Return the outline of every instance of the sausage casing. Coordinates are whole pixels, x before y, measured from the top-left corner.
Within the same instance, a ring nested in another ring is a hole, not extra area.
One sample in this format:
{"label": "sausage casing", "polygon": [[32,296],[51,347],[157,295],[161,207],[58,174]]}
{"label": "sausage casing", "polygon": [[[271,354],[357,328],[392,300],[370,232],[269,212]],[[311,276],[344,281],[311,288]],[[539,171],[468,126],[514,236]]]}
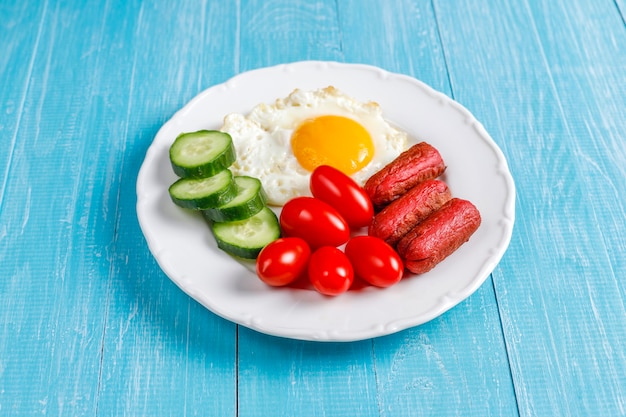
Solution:
{"label": "sausage casing", "polygon": [[453,198],[436,211],[431,214],[403,237],[397,244],[397,251],[404,260],[406,268],[413,273],[419,274],[427,272],[465,243],[478,228],[481,222],[481,216],[476,207],[469,201],[457,198]]}
{"label": "sausage casing", "polygon": [[446,166],[438,150],[426,142],[421,142],[411,147],[402,153],[395,159],[369,178],[364,187],[375,207],[380,208],[398,198],[420,182],[440,176],[445,170]]}
{"label": "sausage casing", "polygon": [[378,237],[386,241],[389,245],[394,246],[408,232],[415,226],[429,215],[451,199],[451,194],[449,188],[443,181],[437,180],[428,180],[420,183],[382,209],[380,212],[376,214],[368,231],[369,235]]}

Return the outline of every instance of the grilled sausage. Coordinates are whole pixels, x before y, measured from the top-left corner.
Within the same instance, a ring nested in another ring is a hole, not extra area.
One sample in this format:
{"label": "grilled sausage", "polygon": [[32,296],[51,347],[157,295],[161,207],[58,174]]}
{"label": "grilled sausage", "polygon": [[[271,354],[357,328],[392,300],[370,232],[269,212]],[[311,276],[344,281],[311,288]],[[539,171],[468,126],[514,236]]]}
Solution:
{"label": "grilled sausage", "polygon": [[397,244],[397,251],[404,260],[406,268],[413,273],[418,274],[427,272],[465,243],[478,228],[481,222],[480,214],[476,207],[469,201],[456,198],[453,198],[407,233]]}
{"label": "grilled sausage", "polygon": [[382,209],[374,218],[368,230],[369,235],[378,237],[386,241],[389,245],[394,246],[408,232],[415,226],[433,212],[438,209],[452,197],[449,188],[443,181],[437,180],[427,180],[417,185]]}
{"label": "grilled sausage", "polygon": [[425,142],[420,142],[402,153],[394,160],[368,179],[364,187],[375,207],[380,208],[398,198],[417,184],[426,180],[436,178],[444,172],[446,167],[442,158],[437,149]]}

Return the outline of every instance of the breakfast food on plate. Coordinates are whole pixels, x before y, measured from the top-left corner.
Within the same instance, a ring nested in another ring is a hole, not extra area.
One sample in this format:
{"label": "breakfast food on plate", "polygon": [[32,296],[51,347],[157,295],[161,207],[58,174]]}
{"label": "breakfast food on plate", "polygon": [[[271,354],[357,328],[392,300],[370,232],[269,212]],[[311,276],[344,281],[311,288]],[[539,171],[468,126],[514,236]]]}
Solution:
{"label": "breakfast food on plate", "polygon": [[212,221],[219,222],[241,220],[251,217],[263,209],[266,201],[266,194],[260,181],[256,178],[245,176],[236,176],[233,182],[238,193],[230,200],[223,204],[214,206],[206,209],[203,212],[206,218]]}
{"label": "breakfast food on plate", "polygon": [[365,190],[379,210],[368,230],[369,234],[383,239],[397,250],[407,270],[416,274],[421,274],[430,270],[464,244],[481,224],[480,213],[471,202],[453,197],[445,182],[434,179],[445,171],[446,167],[442,158],[438,151],[428,143],[422,142],[413,146],[369,179],[365,186]]}
{"label": "breakfast food on plate", "polygon": [[431,213],[439,208],[451,198],[451,194],[449,188],[443,181],[437,180],[428,180],[418,184],[397,199],[392,202],[375,215],[372,223],[369,228],[369,235],[378,237],[386,241],[389,245],[393,246],[408,232]]}
{"label": "breakfast food on plate", "polygon": [[333,246],[324,246],[312,252],[307,269],[307,273],[310,281],[314,288],[320,293],[329,296],[335,296],[345,292],[350,288],[354,280],[354,270],[350,261],[346,254],[338,248]]}
{"label": "breakfast food on plate", "polygon": [[171,146],[169,151],[170,161],[174,172],[180,177],[209,177],[229,167],[235,160],[236,156],[235,149],[232,142],[232,138],[226,133],[213,130],[199,130],[201,131],[180,134],[175,140]]}
{"label": "breakfast food on plate", "polygon": [[340,213],[332,206],[317,198],[305,196],[289,200],[283,207],[280,216],[279,221],[283,236],[298,237],[304,240],[314,249],[324,246],[339,246],[347,242],[350,237],[350,230],[348,224]]}
{"label": "breakfast food on plate", "polygon": [[335,168],[325,165],[321,165],[315,169],[311,175],[310,182],[310,189],[313,196],[333,206],[342,216],[351,228],[355,229],[368,226],[372,221],[374,210],[372,203],[364,189],[348,176]]}
{"label": "breakfast food on plate", "polygon": [[481,216],[476,207],[469,201],[457,198],[453,198],[421,222],[401,239],[397,245],[397,251],[404,260],[406,269],[416,274],[426,273],[460,247],[464,243],[469,240],[470,236],[477,230],[481,222]]}
{"label": "breakfast food on plate", "polygon": [[397,283],[402,279],[404,272],[403,262],[397,252],[389,245],[381,239],[373,236],[355,236],[346,244],[345,249],[346,255],[353,265],[355,275],[370,284],[379,287],[388,287]]}
{"label": "breakfast food on plate", "polygon": [[228,170],[223,170],[212,176],[200,178],[193,177],[183,178],[179,179],[169,187],[169,193],[173,202],[181,207],[190,209],[203,210],[219,206],[228,202],[236,196],[237,190],[232,173]]}
{"label": "breakfast food on plate", "polygon": [[258,277],[266,284],[272,286],[283,286],[291,284],[302,276],[303,276],[308,266],[311,250],[307,242],[300,238],[296,237],[282,237],[266,245],[257,257],[256,266],[256,272]]}
{"label": "breakfast food on plate", "polygon": [[442,158],[437,149],[424,141],[409,148],[366,181],[364,187],[375,207],[379,208],[398,198],[414,186],[423,181],[436,178],[444,172],[446,167]]}
{"label": "breakfast food on plate", "polygon": [[[289,285],[305,274],[313,288],[324,295],[337,295],[349,289],[355,276],[374,286],[387,287],[401,280],[406,270],[419,274],[429,271],[468,240],[481,223],[480,213],[470,201],[453,198],[445,182],[437,179],[447,168],[437,149],[424,141],[407,148],[407,134],[391,126],[383,117],[378,103],[357,101],[332,87],[311,91],[295,90],[285,98],[276,100],[273,104],[258,104],[248,115],[228,114],[220,131],[203,130],[181,134],[174,140],[169,152],[172,169],[180,178],[168,188],[173,202],[184,208],[200,212],[209,223],[218,247],[234,257],[257,260],[257,276],[269,286]],[[266,204],[282,206],[279,217]]]}
{"label": "breakfast food on plate", "polygon": [[246,175],[260,179],[267,193],[269,204],[281,206],[294,197],[310,195],[309,180],[311,173],[318,165],[329,165],[335,167],[355,180],[359,185],[363,185],[367,179],[399,155],[407,147],[407,134],[391,126],[383,117],[379,105],[372,102],[360,102],[332,87],[312,91],[295,90],[285,98],[279,99],[272,104],[259,104],[247,115],[233,113],[226,116],[221,131],[228,133],[232,137],[237,157],[231,169],[235,175]]}
{"label": "breakfast food on plate", "polygon": [[229,168],[236,158],[236,153],[230,135],[224,132],[202,130],[200,131],[180,134],[170,147],[170,162],[175,173],[181,177],[169,187],[168,191],[172,201],[180,207],[200,212],[211,222],[211,229],[216,240],[218,247],[233,256],[249,259],[255,259],[263,247],[280,237],[280,228],[277,217],[266,205],[266,196],[261,183],[258,179],[246,176],[234,176]]}
{"label": "breakfast food on plate", "polygon": [[246,259],[256,259],[258,255],[265,246],[280,237],[280,230],[277,217],[273,211],[266,206],[260,211],[251,217],[242,220],[226,222],[216,222],[212,223],[211,228],[219,248],[234,256]]}

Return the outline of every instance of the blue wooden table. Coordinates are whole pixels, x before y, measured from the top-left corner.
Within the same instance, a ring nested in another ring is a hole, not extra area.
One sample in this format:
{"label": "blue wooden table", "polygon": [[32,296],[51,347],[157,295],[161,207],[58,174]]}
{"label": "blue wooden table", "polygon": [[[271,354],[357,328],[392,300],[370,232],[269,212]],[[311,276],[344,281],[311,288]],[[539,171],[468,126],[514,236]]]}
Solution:
{"label": "blue wooden table", "polygon": [[[0,415],[140,416],[625,416],[626,412],[626,4],[625,0],[475,0],[353,0],[121,1],[84,2],[4,0],[0,10]],[[517,187],[516,222],[509,249],[485,283],[466,301],[426,324],[383,337],[348,343],[305,342],[265,335],[224,320],[198,304],[168,279],[151,255],[137,221],[135,184],[145,153],[162,124],[199,92],[250,69],[311,59],[368,64],[418,78],[464,105],[480,120],[506,156]]]}

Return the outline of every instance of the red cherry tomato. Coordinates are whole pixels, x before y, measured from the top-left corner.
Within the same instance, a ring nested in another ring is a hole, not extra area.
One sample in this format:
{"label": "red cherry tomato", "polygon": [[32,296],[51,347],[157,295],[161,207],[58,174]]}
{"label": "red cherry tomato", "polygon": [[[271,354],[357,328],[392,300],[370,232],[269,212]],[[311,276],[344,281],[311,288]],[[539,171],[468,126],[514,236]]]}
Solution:
{"label": "red cherry tomato", "polygon": [[313,196],[327,203],[336,209],[344,218],[351,228],[359,228],[367,226],[373,221],[374,209],[371,200],[362,187],[359,186],[353,179],[342,172],[330,166],[323,165],[316,168],[313,172],[310,178],[310,188]]}
{"label": "red cherry tomato", "polygon": [[324,246],[313,252],[309,260],[308,271],[309,280],[317,291],[325,295],[333,296],[341,294],[349,289],[354,279],[354,272],[351,263],[345,254],[340,249],[330,246]]}
{"label": "red cherry tomato", "polygon": [[290,284],[303,274],[306,270],[311,252],[307,243],[302,239],[295,237],[289,238],[280,238],[270,243],[262,249],[257,258],[256,265],[256,270],[257,274],[262,281],[271,286],[282,286]]}
{"label": "red cherry tomato", "polygon": [[355,275],[366,281],[372,285],[380,287],[388,287],[398,282],[402,278],[404,269],[403,263],[400,257],[396,251],[382,239],[372,236],[356,236],[349,241],[345,248],[345,253],[352,264],[354,269]]}
{"label": "red cherry tomato", "polygon": [[284,236],[293,237],[299,237],[303,239],[314,249],[323,246],[338,246],[344,244],[350,238],[350,233],[349,226],[337,210],[321,200],[311,197],[297,197],[287,202],[283,207],[280,216],[280,225]]}

